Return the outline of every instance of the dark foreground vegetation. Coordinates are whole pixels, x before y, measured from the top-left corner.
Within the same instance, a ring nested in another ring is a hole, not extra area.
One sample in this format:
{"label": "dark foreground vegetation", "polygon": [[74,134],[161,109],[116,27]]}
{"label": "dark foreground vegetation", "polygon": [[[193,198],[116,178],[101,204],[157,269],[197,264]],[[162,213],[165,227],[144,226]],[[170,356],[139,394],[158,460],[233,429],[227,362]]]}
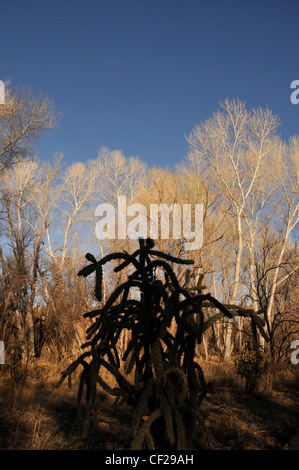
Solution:
{"label": "dark foreground vegetation", "polygon": [[[61,366],[39,360],[35,365],[29,368],[23,383],[17,384],[7,372],[1,372],[0,385],[0,448],[12,450],[70,450],[91,449],[117,450],[130,448],[132,438],[131,425],[134,409],[127,405],[118,410],[113,407],[113,401],[106,392],[98,391],[96,399],[97,407],[97,426],[92,428],[86,438],[82,439],[82,423],[77,416],[76,405],[77,388],[74,384],[71,389],[65,382],[58,390],[56,386],[61,372]],[[201,416],[214,439],[203,439],[200,447],[204,449],[287,450],[299,424],[299,380],[295,365],[289,372],[284,370],[269,372],[263,380],[254,394],[245,393],[243,381],[236,374],[234,364],[225,364],[216,358],[202,363],[207,381],[212,381],[213,385],[201,408]]]}
{"label": "dark foreground vegetation", "polygon": [[[269,341],[263,330],[263,323],[253,310],[222,304],[208,294],[202,294],[204,287],[199,278],[196,286],[190,286],[190,274],[188,270],[183,288],[179,283],[171,264],[193,264],[188,260],[183,260],[155,250],[152,240],[140,240],[139,249],[130,255],[126,252],[110,254],[98,261],[89,253],[85,256],[91,263],[80,271],[79,275],[88,276],[95,271],[95,298],[100,303],[102,299],[103,266],[111,260],[120,261],[113,271],[118,272],[133,265],[127,280],[116,287],[102,307],[86,313],[85,317],[93,319],[87,331],[87,341],[82,345],[83,353],[65,368],[58,383],[59,368],[40,360],[30,364],[16,361],[5,366],[1,378],[1,449],[131,449],[138,450],[147,449],[164,451],[194,449],[286,449],[299,424],[299,375],[295,363],[281,371],[260,348],[260,336]],[[248,339],[242,352],[230,363],[214,359],[202,360],[200,349],[204,332],[223,317],[231,318],[235,315],[244,316],[249,322]],[[128,342],[120,355],[119,340],[125,330]],[[211,308],[219,312],[205,320],[204,308]],[[156,277],[156,267],[162,268],[164,279]],[[139,294],[129,297],[131,288],[139,289]],[[72,387],[72,381],[76,383],[76,393]]]}

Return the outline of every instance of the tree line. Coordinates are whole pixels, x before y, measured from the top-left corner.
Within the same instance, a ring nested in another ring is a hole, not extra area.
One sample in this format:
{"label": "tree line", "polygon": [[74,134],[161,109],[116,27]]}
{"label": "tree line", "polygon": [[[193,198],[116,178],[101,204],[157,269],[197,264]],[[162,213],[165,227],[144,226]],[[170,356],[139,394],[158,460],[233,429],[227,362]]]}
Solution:
{"label": "tree line", "polygon": [[[100,259],[109,253],[135,250],[139,241],[110,239],[100,240],[95,235],[96,218],[95,209],[99,203],[108,203],[117,208],[118,196],[126,196],[128,204],[140,203],[147,207],[151,204],[203,204],[203,246],[197,251],[186,251],[183,239],[155,239],[157,249],[175,256],[194,260],[191,276],[196,284],[201,278],[205,291],[223,303],[252,309],[263,323],[269,342],[260,337],[261,346],[277,361],[289,357],[291,340],[298,338],[299,307],[298,284],[299,154],[299,137],[291,137],[287,143],[279,136],[279,119],[268,109],[247,109],[245,104],[237,99],[220,103],[219,110],[208,119],[193,128],[187,138],[188,154],[173,168],[151,168],[137,157],[127,157],[120,151],[102,147],[95,158],[80,162],[64,163],[62,155],[54,155],[51,162],[45,162],[34,155],[35,144],[44,133],[54,130],[59,119],[52,102],[45,96],[34,97],[29,89],[6,87],[6,101],[0,108],[0,193],[1,227],[0,260],[1,270],[0,339],[25,362],[43,354],[60,360],[77,354],[91,320],[82,317],[85,312],[104,301],[122,280],[125,272],[119,271],[115,276],[113,266],[103,271],[102,302],[94,299],[92,280],[77,275],[84,264],[85,252],[92,252]],[[244,347],[250,330],[245,317],[219,319],[203,336],[201,353],[206,357],[215,354],[226,361]],[[183,264],[175,268],[178,279],[184,279],[187,267]],[[119,347],[124,349],[128,339],[125,334],[120,337]],[[212,307],[205,312],[206,320],[214,314]]]}

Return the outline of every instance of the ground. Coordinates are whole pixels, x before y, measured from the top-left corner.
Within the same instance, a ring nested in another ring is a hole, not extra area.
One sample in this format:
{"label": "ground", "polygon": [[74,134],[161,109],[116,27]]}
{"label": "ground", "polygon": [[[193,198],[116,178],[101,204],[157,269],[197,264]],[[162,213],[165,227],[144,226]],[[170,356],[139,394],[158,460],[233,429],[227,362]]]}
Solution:
{"label": "ground", "polygon": [[[32,366],[26,375],[25,383],[17,384],[12,379],[8,371],[0,370],[0,450],[78,450],[85,449],[130,450],[132,409],[128,406],[121,409],[114,408],[113,403],[106,393],[99,391],[97,403],[97,427],[92,429],[87,439],[82,440],[82,425],[76,414],[76,382],[69,388],[66,382],[59,389],[55,387],[60,377],[61,367],[45,363]],[[299,449],[298,439],[294,437],[299,427],[299,398],[298,373],[281,373],[266,377],[254,394],[246,394],[241,380],[234,372],[233,365],[210,362],[203,365],[206,378],[213,383],[201,409],[201,413],[211,438],[202,442],[202,449],[245,450],[278,450]]]}

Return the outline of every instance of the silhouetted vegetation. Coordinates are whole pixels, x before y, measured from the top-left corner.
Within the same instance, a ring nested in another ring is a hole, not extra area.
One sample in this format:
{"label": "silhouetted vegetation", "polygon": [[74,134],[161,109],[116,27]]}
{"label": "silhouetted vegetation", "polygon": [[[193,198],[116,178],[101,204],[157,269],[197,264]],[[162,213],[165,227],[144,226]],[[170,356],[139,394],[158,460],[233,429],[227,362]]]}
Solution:
{"label": "silhouetted vegetation", "polygon": [[[103,307],[88,312],[83,315],[94,320],[87,332],[87,342],[81,347],[88,350],[72,363],[62,375],[61,383],[65,378],[71,379],[71,375],[79,365],[84,366],[80,377],[78,395],[78,411],[80,412],[81,399],[85,391],[85,414],[83,436],[87,436],[95,410],[97,384],[117,399],[117,404],[128,403],[134,406],[135,411],[132,423],[133,433],[132,449],[185,449],[196,447],[196,436],[207,432],[198,411],[207,391],[207,386],[202,369],[197,360],[196,347],[201,344],[203,332],[222,316],[232,318],[234,310],[245,316],[251,316],[253,333],[256,335],[256,327],[260,325],[257,315],[236,306],[226,306],[220,303],[209,294],[202,294],[201,276],[196,286],[190,286],[190,270],[186,274],[185,286],[181,286],[175,273],[175,264],[193,264],[192,260],[183,260],[155,250],[152,239],[140,240],[140,248],[131,255],[127,253],[112,253],[98,261],[89,253],[85,256],[91,263],[77,273],[85,277],[95,272],[95,298],[100,303],[102,299],[103,266],[110,261],[118,260],[122,261],[113,271],[118,272],[130,266],[133,270],[126,281],[115,288]],[[130,340],[121,359],[118,349],[118,341],[124,329],[130,332]],[[113,388],[101,377],[103,368],[113,375],[118,385]],[[219,313],[205,322],[203,310],[206,307],[217,309]],[[159,267],[163,272],[163,279],[155,273]],[[201,429],[199,433],[195,431],[198,425]],[[133,380],[128,379],[132,372]],[[254,343],[257,349],[256,336]],[[120,368],[123,360],[124,367]]]}

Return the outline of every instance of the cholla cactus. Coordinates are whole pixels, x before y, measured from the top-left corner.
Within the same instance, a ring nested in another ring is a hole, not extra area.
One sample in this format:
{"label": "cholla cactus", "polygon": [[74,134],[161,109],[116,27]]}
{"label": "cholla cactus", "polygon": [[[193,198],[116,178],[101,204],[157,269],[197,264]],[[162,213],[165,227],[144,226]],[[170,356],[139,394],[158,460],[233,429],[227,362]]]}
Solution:
{"label": "cholla cactus", "polygon": [[[84,436],[87,436],[94,410],[97,384],[116,398],[117,403],[126,402],[134,405],[132,449],[189,449],[194,447],[195,430],[198,423],[202,426],[198,410],[207,390],[202,370],[196,359],[196,345],[201,343],[203,332],[206,328],[203,311],[205,305],[216,307],[222,315],[232,317],[232,313],[209,294],[202,294],[201,277],[195,289],[187,287],[191,272],[187,271],[185,287],[181,286],[172,267],[173,264],[193,264],[193,261],[176,258],[170,255],[154,250],[153,240],[140,240],[140,247],[133,254],[123,253],[112,253],[97,261],[91,253],[85,256],[91,263],[79,272],[78,276],[88,276],[95,271],[95,296],[98,301],[102,301],[102,289],[103,267],[108,261],[119,260],[120,264],[113,270],[117,273],[130,265],[133,269],[127,280],[116,288],[102,307],[83,315],[94,320],[87,332],[87,342],[81,347],[86,350],[62,375],[61,381],[70,376],[79,365],[83,365],[78,392],[78,411],[84,390],[86,388]],[[118,341],[123,330],[131,331],[131,338],[122,357],[118,356]],[[113,388],[103,380],[101,373],[103,367],[114,376],[118,386]],[[157,269],[163,273],[163,277],[157,278]],[[169,327],[175,323],[175,332]],[[133,288],[136,295],[129,296]],[[130,382],[129,375],[135,377]]]}

